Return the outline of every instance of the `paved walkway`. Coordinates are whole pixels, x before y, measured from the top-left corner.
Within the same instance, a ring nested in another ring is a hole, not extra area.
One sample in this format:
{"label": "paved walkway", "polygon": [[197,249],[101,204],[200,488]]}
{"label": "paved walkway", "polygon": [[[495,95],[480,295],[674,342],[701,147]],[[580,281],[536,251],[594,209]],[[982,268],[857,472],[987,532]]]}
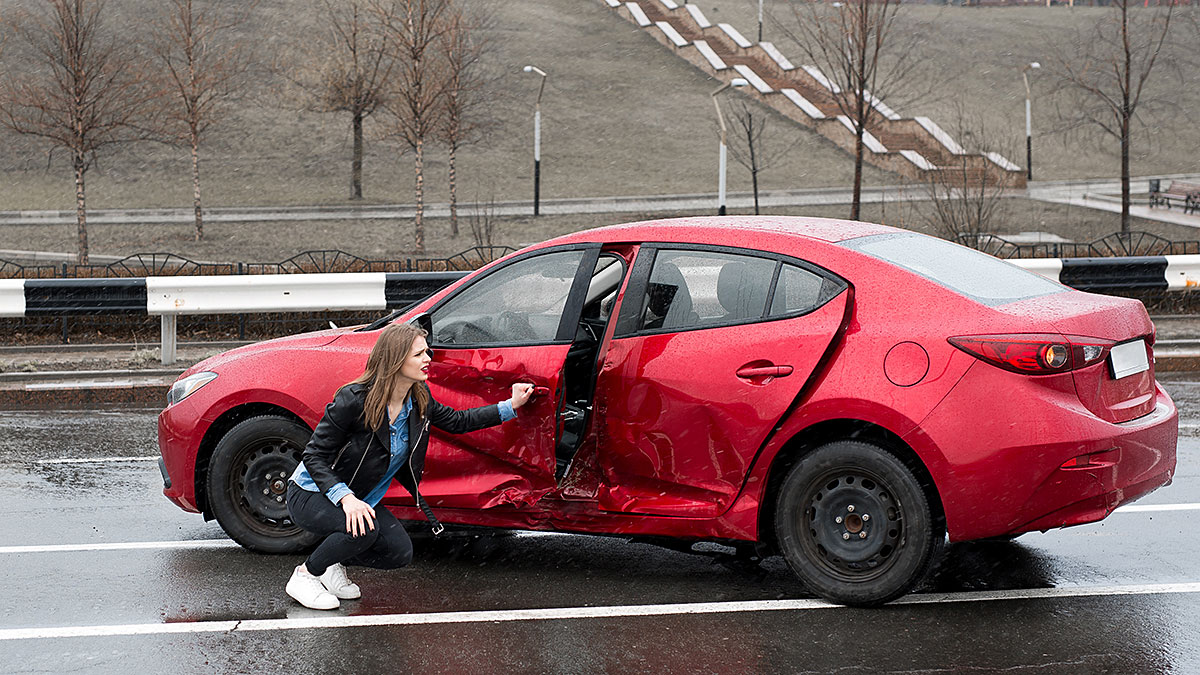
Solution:
{"label": "paved walkway", "polygon": [[[1031,199],[1119,213],[1121,209],[1121,185],[1119,179],[1099,179],[1101,180],[1030,182],[1027,192]],[[1130,211],[1131,215],[1142,218],[1192,227],[1200,228],[1200,213],[1184,214],[1181,208],[1170,209],[1161,207],[1152,209],[1141,199],[1131,204]],[[1145,194],[1149,192],[1149,176],[1131,179],[1130,189],[1133,194]],[[1200,174],[1158,176],[1164,183],[1163,188],[1171,180],[1182,180],[1188,182],[1200,182]]]}

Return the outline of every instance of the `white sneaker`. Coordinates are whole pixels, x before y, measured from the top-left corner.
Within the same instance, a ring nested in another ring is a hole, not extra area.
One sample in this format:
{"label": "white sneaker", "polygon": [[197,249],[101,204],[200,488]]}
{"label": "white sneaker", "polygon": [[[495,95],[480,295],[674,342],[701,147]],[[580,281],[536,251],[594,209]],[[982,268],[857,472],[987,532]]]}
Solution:
{"label": "white sneaker", "polygon": [[306,607],[313,609],[326,610],[339,608],[340,604],[339,599],[327,591],[319,578],[307,572],[303,564],[295,569],[286,586],[287,594]]}
{"label": "white sneaker", "polygon": [[335,563],[327,568],[326,572],[320,576],[320,581],[328,592],[340,599],[347,600],[361,598],[361,592],[359,586],[349,580],[343,565],[339,563]]}

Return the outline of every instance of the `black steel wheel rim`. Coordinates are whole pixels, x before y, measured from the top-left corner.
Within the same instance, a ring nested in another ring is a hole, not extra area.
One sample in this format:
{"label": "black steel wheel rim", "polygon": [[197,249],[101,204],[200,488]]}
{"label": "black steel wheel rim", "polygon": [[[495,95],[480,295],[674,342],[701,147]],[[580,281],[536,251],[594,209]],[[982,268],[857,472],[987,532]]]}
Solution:
{"label": "black steel wheel rim", "polygon": [[302,449],[282,438],[265,438],[246,445],[239,452],[229,476],[228,486],[234,507],[237,511],[241,521],[257,533],[272,537],[289,537],[300,530],[291,520],[286,504],[286,495],[288,479],[301,459]]}
{"label": "black steel wheel rim", "polygon": [[816,563],[825,573],[841,581],[862,582],[880,577],[895,565],[904,543],[904,507],[889,486],[875,473],[859,468],[837,468],[823,473],[806,484],[801,503],[805,508],[799,527],[799,540],[805,558]]}

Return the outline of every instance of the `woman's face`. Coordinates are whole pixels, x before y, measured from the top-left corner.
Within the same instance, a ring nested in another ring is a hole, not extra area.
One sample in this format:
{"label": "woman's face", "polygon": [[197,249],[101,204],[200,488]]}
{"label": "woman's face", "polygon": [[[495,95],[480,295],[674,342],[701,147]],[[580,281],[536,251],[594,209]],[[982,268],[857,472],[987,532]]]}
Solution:
{"label": "woman's face", "polygon": [[413,382],[422,382],[428,379],[428,368],[431,361],[431,354],[425,338],[418,336],[414,341],[409,353],[401,367],[400,376]]}

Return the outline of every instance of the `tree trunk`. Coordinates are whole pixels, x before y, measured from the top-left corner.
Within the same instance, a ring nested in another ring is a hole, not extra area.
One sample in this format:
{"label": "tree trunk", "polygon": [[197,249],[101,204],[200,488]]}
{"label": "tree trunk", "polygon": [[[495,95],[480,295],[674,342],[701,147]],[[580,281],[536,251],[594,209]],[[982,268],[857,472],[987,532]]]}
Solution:
{"label": "tree trunk", "polygon": [[855,145],[855,165],[851,211],[850,220],[859,220],[862,181],[863,157],[863,129],[860,123],[858,127]]}
{"label": "tree trunk", "polygon": [[194,241],[201,241],[203,237],[203,228],[201,195],[200,176],[199,153],[198,154],[199,139],[198,135],[193,130],[191,138],[192,171],[194,206],[195,232]]}
{"label": "tree trunk", "polygon": [[1121,129],[1121,190],[1122,196],[1121,219],[1121,233],[1128,233],[1130,229],[1130,205],[1131,201],[1130,184],[1130,160],[1129,156],[1130,134],[1130,121],[1129,116],[1125,115],[1122,120]]}
{"label": "tree trunk", "polygon": [[416,143],[414,158],[415,182],[415,195],[416,199],[414,225],[414,254],[425,254],[425,243],[423,217],[423,139],[418,139]]}
{"label": "tree trunk", "polygon": [[86,218],[85,193],[84,175],[86,171],[86,159],[77,153],[74,159],[77,215],[77,244],[78,248],[77,259],[77,264],[86,265],[89,261],[89,249]]}
{"label": "tree trunk", "polygon": [[353,115],[352,126],[353,144],[351,190],[351,199],[362,199],[363,136],[363,114],[357,111]]}
{"label": "tree trunk", "polygon": [[449,147],[448,169],[450,204],[451,233],[453,237],[459,237],[459,231],[457,217],[456,180],[456,146],[452,142]]}
{"label": "tree trunk", "polygon": [[752,170],[752,182],[754,197],[754,203],[755,215],[760,215],[759,196],[759,192],[757,176],[758,170]]}

